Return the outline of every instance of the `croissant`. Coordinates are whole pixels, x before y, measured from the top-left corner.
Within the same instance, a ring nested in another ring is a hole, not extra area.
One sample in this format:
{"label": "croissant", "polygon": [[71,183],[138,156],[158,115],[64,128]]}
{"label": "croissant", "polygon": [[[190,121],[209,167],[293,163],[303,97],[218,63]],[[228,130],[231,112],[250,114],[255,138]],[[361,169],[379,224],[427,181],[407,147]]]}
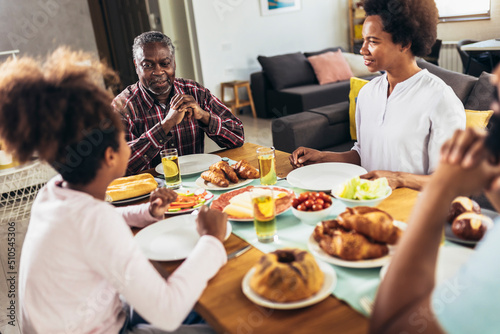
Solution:
{"label": "croissant", "polygon": [[338,224],[348,230],[354,230],[376,241],[391,244],[396,244],[401,235],[402,231],[393,224],[393,218],[387,213],[381,210],[374,208],[360,206],[362,207],[347,208],[345,212],[341,213],[338,217]]}
{"label": "croissant", "polygon": [[220,187],[227,187],[229,186],[229,182],[225,177],[224,173],[222,171],[216,170],[210,170],[203,172],[201,175],[202,179]]}
{"label": "croissant", "polygon": [[366,237],[355,231],[347,231],[340,226],[332,227],[325,226],[326,221],[321,223],[315,228],[314,237],[318,242],[320,247],[328,254],[349,261],[353,261],[377,258],[387,255],[389,251],[387,245],[369,241]]}
{"label": "croissant", "polygon": [[251,165],[247,161],[243,159],[238,162],[234,165],[232,166],[238,176],[243,179],[254,179],[259,178],[260,175],[258,170]]}
{"label": "croissant", "polygon": [[209,170],[217,170],[222,171],[225,175],[231,182],[235,183],[239,182],[238,176],[237,175],[233,168],[231,168],[227,161],[220,161],[210,166]]}

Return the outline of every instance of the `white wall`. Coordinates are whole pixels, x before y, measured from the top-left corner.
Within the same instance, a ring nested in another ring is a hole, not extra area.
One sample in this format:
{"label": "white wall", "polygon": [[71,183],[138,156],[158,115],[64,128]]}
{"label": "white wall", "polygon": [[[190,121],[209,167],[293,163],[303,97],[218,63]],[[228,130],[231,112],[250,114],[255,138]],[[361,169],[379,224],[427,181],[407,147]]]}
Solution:
{"label": "white wall", "polygon": [[316,51],[327,47],[340,46],[348,48],[348,40],[347,1],[331,0],[302,0],[301,9],[294,12],[265,16],[261,16],[259,0],[192,0],[201,65],[203,85],[212,91],[215,95],[220,96],[220,82],[236,80],[249,80],[250,74],[261,69],[260,65],[257,61],[257,55],[270,56],[301,51]]}

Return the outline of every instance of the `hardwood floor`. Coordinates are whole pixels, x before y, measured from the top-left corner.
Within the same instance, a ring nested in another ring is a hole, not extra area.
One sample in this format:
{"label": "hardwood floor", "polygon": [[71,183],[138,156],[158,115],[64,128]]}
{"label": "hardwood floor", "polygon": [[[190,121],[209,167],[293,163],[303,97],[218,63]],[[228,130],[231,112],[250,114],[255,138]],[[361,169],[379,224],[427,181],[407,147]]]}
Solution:
{"label": "hardwood floor", "polygon": [[[14,303],[16,316],[19,315],[18,286],[19,259],[24,238],[28,225],[28,220],[15,221],[14,225],[10,220],[0,217],[0,334],[20,334],[17,317],[13,323],[9,316],[9,312],[7,309],[12,301]],[[244,114],[237,115],[244,123],[245,137],[245,141],[250,142],[264,146],[272,146],[271,120],[263,119],[254,119],[248,111]],[[9,256],[9,242],[8,237],[12,238],[12,235],[8,235],[10,229],[15,235],[15,243],[14,248],[15,262],[13,267],[9,269],[9,260],[13,261]],[[211,140],[206,137],[205,144],[205,152],[212,152],[221,149]],[[12,295],[8,278],[15,277],[15,298],[10,298]],[[9,322],[15,324],[10,326]]]}

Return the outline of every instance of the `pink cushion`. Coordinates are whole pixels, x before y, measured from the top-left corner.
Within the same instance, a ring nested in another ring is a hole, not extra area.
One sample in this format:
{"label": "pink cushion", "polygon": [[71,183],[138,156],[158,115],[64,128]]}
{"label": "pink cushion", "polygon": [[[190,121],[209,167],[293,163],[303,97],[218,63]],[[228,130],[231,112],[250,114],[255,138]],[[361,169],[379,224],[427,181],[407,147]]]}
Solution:
{"label": "pink cushion", "polygon": [[308,59],[312,66],[314,70],[316,76],[320,84],[321,85],[338,81],[349,80],[353,75],[348,63],[344,57],[341,50],[334,52],[328,52],[318,55],[309,57]]}

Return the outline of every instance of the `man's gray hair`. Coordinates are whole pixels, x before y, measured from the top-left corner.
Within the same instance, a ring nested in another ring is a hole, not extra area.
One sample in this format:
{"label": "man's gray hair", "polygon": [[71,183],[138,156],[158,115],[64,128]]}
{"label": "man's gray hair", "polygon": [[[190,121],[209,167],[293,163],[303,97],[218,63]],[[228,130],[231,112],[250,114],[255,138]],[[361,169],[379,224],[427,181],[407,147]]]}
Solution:
{"label": "man's gray hair", "polygon": [[138,59],[139,53],[141,51],[145,44],[152,43],[160,43],[169,48],[170,52],[171,52],[172,56],[175,56],[175,48],[170,38],[164,34],[160,32],[156,31],[150,31],[141,34],[134,39],[133,50],[132,48],[134,60]]}

